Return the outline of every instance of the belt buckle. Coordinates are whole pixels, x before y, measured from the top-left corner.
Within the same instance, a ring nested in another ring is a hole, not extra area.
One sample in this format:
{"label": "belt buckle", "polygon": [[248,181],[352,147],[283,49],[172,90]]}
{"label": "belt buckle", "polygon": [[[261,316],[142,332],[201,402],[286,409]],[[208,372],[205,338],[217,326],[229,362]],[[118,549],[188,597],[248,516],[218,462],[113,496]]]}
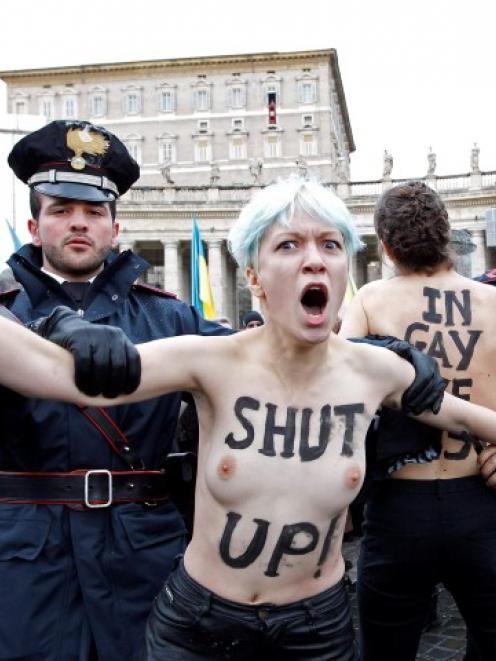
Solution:
{"label": "belt buckle", "polygon": [[[104,508],[109,507],[112,503],[112,475],[110,471],[106,469],[89,469],[84,476],[84,504],[87,508],[94,509]],[[90,476],[91,476],[96,474],[103,474],[107,476],[108,482],[108,497],[107,501],[100,503],[90,501],[89,492],[89,484]]]}

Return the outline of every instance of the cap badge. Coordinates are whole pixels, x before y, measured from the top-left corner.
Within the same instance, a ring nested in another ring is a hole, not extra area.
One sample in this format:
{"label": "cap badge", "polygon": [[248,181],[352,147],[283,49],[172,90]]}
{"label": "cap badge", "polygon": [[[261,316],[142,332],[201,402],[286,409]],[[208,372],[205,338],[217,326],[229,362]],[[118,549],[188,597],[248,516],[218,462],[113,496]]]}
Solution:
{"label": "cap badge", "polygon": [[67,147],[75,153],[70,162],[72,168],[76,170],[83,170],[87,163],[82,154],[87,154],[96,156],[105,154],[110,144],[101,134],[94,131],[90,131],[88,125],[82,129],[72,128],[68,130],[66,139]]}

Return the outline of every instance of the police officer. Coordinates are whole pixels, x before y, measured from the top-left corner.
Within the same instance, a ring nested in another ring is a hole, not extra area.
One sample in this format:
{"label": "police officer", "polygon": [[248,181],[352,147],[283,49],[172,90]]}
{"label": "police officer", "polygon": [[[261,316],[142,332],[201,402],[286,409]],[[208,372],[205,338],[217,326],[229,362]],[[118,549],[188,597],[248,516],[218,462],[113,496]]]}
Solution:
{"label": "police officer", "polygon": [[[25,399],[12,410],[5,434],[10,441],[0,452],[0,469],[14,473],[0,491],[0,658],[15,659],[125,661],[139,648],[151,602],[171,570],[174,558],[183,551],[186,532],[182,518],[168,498],[166,482],[157,470],[171,446],[180,404],[180,394],[172,394],[146,402],[103,410],[84,410],[54,401]],[[120,327],[136,343],[179,334],[216,334],[230,331],[201,319],[194,309],[169,294],[135,283],[149,265],[131,251],[115,254],[120,226],[115,220],[116,200],[139,178],[139,168],[116,135],[84,121],[54,121],[16,143],[8,159],[13,172],[30,187],[31,218],[28,224],[33,240],[10,257],[9,264],[22,288],[1,294],[0,301],[26,324],[42,316],[66,314],[53,308],[62,305],[78,311],[86,321]]]}

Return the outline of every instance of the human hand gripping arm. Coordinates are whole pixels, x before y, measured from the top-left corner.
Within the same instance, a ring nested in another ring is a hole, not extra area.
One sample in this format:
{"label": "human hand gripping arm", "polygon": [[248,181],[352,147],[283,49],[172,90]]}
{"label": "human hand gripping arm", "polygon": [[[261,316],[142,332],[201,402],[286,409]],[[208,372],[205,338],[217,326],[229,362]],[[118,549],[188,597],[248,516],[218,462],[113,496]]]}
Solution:
{"label": "human hand gripping arm", "polygon": [[57,306],[51,314],[32,323],[29,328],[39,335],[67,349],[73,354],[75,367],[75,381],[79,390],[91,396],[101,394],[105,397],[114,398],[120,393],[129,394],[139,386],[141,369],[139,353],[134,345],[120,328],[104,325],[94,324],[82,319],[78,313],[66,307]]}
{"label": "human hand gripping arm", "polygon": [[496,445],[490,445],[482,450],[477,459],[482,477],[486,482],[487,486],[496,489]]}
{"label": "human hand gripping arm", "polygon": [[142,369],[142,378],[140,386],[134,393],[112,399],[86,396],[77,389],[74,380],[74,362],[70,353],[53,343],[39,337],[19,324],[0,317],[0,383],[27,396],[61,400],[81,405],[106,406],[143,400],[178,390],[197,390],[202,388],[197,374],[202,371],[211,372],[217,360],[214,348],[221,342],[226,342],[229,338],[203,338],[195,336],[184,336],[154,341],[137,347],[141,357]]}
{"label": "human hand gripping arm", "polygon": [[[435,406],[431,406],[419,415],[413,416],[412,408],[408,411],[411,415],[422,422],[449,432],[460,432],[467,431],[477,438],[489,443],[496,444],[496,411],[478,405],[446,393],[442,399],[435,402]],[[405,396],[413,389],[415,396],[413,400],[417,399],[418,394],[415,387],[415,377],[412,382],[412,366],[405,361],[389,353],[387,357],[388,369],[393,368],[388,377],[395,386],[393,390],[385,399],[383,403],[393,408],[405,410]]]}

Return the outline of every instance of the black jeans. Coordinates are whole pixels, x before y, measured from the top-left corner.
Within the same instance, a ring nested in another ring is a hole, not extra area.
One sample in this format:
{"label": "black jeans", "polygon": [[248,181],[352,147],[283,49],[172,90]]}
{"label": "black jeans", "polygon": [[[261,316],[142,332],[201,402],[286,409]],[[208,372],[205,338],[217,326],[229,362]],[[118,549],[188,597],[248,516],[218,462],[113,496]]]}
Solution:
{"label": "black jeans", "polygon": [[357,661],[358,657],[351,619],[349,603],[343,580],[331,588],[313,597],[282,606],[270,604],[246,605],[220,598],[200,585],[188,575],[182,563],[171,575],[155,601],[146,629],[146,651],[139,659],[149,661],[196,661],[209,659],[260,660]]}
{"label": "black jeans", "polygon": [[357,592],[359,613],[362,661],[414,661],[433,588],[441,582],[452,594],[470,630],[472,641],[482,661],[494,661],[496,657],[496,492],[486,487],[480,476],[445,480],[389,480],[381,483],[366,507],[363,539],[358,566]]}

